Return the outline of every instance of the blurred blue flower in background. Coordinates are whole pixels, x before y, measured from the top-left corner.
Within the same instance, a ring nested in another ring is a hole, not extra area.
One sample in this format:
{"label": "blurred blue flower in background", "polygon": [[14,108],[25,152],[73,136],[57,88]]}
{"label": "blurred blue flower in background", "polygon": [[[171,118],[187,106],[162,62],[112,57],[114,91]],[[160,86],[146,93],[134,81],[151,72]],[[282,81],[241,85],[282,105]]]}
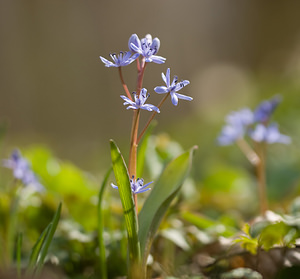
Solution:
{"label": "blurred blue flower in background", "polygon": [[254,111],[254,121],[263,123],[267,122],[270,118],[272,114],[278,105],[281,101],[281,97],[278,95],[277,95],[272,98],[272,99],[261,102]]}
{"label": "blurred blue flower in background", "polygon": [[142,109],[150,111],[155,111],[160,114],[160,110],[155,106],[151,104],[145,104],[146,101],[150,95],[149,92],[147,95],[147,89],[143,88],[142,89],[138,97],[136,93],[137,92],[133,92],[134,98],[135,101],[130,100],[129,98],[123,95],[121,95],[121,97],[125,102],[122,104],[126,105],[130,105],[126,108],[129,109]]}
{"label": "blurred blue flower in background", "polygon": [[178,99],[188,100],[189,101],[193,100],[193,98],[188,96],[177,93],[177,92],[190,83],[188,80],[183,80],[179,83],[178,80],[177,76],[174,76],[172,83],[170,83],[170,68],[168,68],[166,72],[166,76],[163,72],[162,74],[162,78],[166,85],[167,86],[158,86],[154,88],[154,91],[159,94],[161,94],[170,93],[171,97],[171,102],[172,100],[173,105],[177,106],[178,102]]}
{"label": "blurred blue flower in background", "polygon": [[120,52],[118,55],[114,53],[110,54],[111,59],[112,57],[113,62],[112,62],[101,56],[100,57],[101,61],[105,64],[106,67],[117,67],[126,66],[132,63],[139,55],[140,54],[136,54],[136,53],[131,56],[131,52]]}
{"label": "blurred blue flower in background", "polygon": [[130,38],[128,43],[129,51],[139,54],[137,55],[141,55],[146,58],[145,59],[146,62],[153,62],[158,64],[162,64],[165,63],[166,58],[159,56],[155,55],[158,51],[160,47],[160,41],[157,37],[152,40],[152,36],[148,33],[144,38],[140,40],[136,34],[132,34]]}
{"label": "blurred blue flower in background", "polygon": [[40,192],[44,190],[44,188],[40,183],[31,169],[29,162],[24,158],[21,155],[20,151],[18,150],[14,150],[11,155],[10,159],[7,159],[3,160],[3,166],[13,170],[13,174],[14,178],[21,181],[24,185],[25,186],[29,186],[33,187],[36,191]]}
{"label": "blurred blue flower in background", "polygon": [[254,141],[259,142],[264,142],[272,144],[273,143],[278,143],[289,144],[291,141],[290,137],[285,135],[281,134],[278,129],[278,125],[275,123],[273,123],[268,126],[266,126],[262,124],[257,124],[255,128],[255,129],[249,132],[250,136]]}
{"label": "blurred blue flower in background", "polygon": [[280,133],[278,129],[278,125],[275,123],[268,125],[267,124],[271,116],[275,109],[281,101],[281,97],[277,95],[269,100],[261,102],[253,112],[247,108],[235,112],[231,112],[226,118],[226,123],[222,130],[220,135],[217,140],[220,145],[229,145],[242,138],[247,134],[256,142],[279,143],[289,144],[291,141],[290,137],[287,136]]}
{"label": "blurred blue flower in background", "polygon": [[248,129],[249,125],[253,124],[253,114],[251,110],[247,108],[245,108],[238,111],[232,112],[226,117],[226,124],[222,129],[220,136],[218,138],[218,143],[221,145],[229,145],[233,143],[240,138],[243,138],[246,133]]}

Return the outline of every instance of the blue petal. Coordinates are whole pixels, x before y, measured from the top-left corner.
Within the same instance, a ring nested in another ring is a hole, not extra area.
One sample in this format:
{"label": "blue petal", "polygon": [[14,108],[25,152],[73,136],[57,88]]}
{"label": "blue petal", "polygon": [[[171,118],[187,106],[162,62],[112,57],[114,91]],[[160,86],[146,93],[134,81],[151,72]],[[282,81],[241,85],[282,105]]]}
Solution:
{"label": "blue petal", "polygon": [[114,185],[112,182],[111,185],[114,189],[118,189],[118,186]]}
{"label": "blue petal", "polygon": [[151,188],[146,188],[148,189],[145,189],[134,191],[135,194],[137,194],[145,192],[149,190],[151,190]]}
{"label": "blue petal", "polygon": [[[147,187],[155,181],[152,181],[150,182],[145,185],[140,188],[143,189]],[[150,189],[150,188],[149,187],[149,189]]]}
{"label": "blue petal", "polygon": [[142,106],[139,108],[144,109],[149,111],[153,111],[154,110],[158,112],[159,114],[160,112],[160,110],[155,106],[151,104],[146,104]]}
{"label": "blue petal", "polygon": [[166,72],[165,80],[164,78],[163,78],[168,88],[170,87],[170,68],[168,68]]}
{"label": "blue petal", "polygon": [[193,100],[193,98],[182,94],[176,93],[175,94],[177,95],[178,99],[181,99],[191,101]]}
{"label": "blue petal", "polygon": [[278,129],[278,126],[274,123],[272,123],[267,129],[266,139],[264,140],[269,143],[280,143],[289,144],[291,141],[290,137],[287,136],[280,133]]}
{"label": "blue petal", "polygon": [[143,54],[142,49],[139,47],[138,47],[132,43],[131,44],[131,50],[134,52],[136,52],[140,54]]}
{"label": "blue petal", "polygon": [[101,56],[100,57],[101,61],[105,64],[106,67],[118,67],[118,66],[105,58]]}
{"label": "blue petal", "polygon": [[132,44],[138,47],[139,48],[141,48],[141,43],[139,37],[138,38],[137,34],[132,34],[128,42],[128,46],[131,51],[135,51],[132,48]]}
{"label": "blue petal", "polygon": [[264,101],[258,105],[254,112],[254,120],[257,122],[264,122],[268,121],[275,109],[281,101],[281,96],[277,95],[270,100]]}
{"label": "blue petal", "polygon": [[173,105],[177,106],[178,104],[178,98],[175,93],[171,93],[171,100],[173,104]]}
{"label": "blue petal", "polygon": [[154,91],[159,94],[162,94],[170,92],[169,91],[167,87],[163,86],[158,86],[154,88]]}
{"label": "blue petal", "polygon": [[162,73],[161,75],[163,80],[168,87],[169,87],[167,82],[167,78],[163,72]]}
{"label": "blue petal", "polygon": [[221,132],[221,134],[218,138],[218,143],[221,145],[229,145],[236,141],[239,138],[243,137],[243,133],[238,129],[238,130],[234,127],[230,125],[225,125],[227,126],[224,126]]}
{"label": "blue petal", "polygon": [[160,56],[152,55],[151,58],[152,61],[150,61],[158,64],[162,64],[165,63],[166,59],[166,58]]}
{"label": "blue petal", "polygon": [[187,85],[191,83],[187,80],[183,80],[183,81],[177,83],[175,89],[175,91],[179,91],[180,90]]}
{"label": "blue petal", "polygon": [[264,125],[260,124],[258,124],[255,128],[250,134],[250,136],[253,140],[257,142],[261,142],[265,140],[266,136],[266,127]]}
{"label": "blue petal", "polygon": [[160,40],[157,38],[153,39],[153,41],[151,47],[154,51],[153,54],[154,55],[157,53],[160,47]]}

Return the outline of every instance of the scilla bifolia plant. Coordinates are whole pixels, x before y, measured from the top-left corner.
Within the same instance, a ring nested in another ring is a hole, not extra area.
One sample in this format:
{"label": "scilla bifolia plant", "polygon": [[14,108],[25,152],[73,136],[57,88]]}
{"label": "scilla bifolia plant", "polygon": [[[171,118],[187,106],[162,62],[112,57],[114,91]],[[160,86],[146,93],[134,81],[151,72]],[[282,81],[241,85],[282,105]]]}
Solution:
{"label": "scilla bifolia plant", "polygon": [[[143,79],[146,66],[150,63],[163,64],[167,59],[157,55],[160,45],[160,40],[157,38],[152,39],[151,35],[146,35],[141,41],[135,33],[130,38],[128,43],[129,51],[110,55],[112,62],[100,56],[101,61],[108,67],[117,67],[120,79],[124,90],[126,94],[121,96],[127,109],[131,109],[133,113],[130,140],[130,144],[128,164],[126,164],[115,142],[111,140],[111,153],[113,168],[117,184],[110,184],[119,191],[124,213],[125,222],[128,236],[128,251],[129,255],[128,268],[128,274],[129,278],[146,278],[146,264],[152,241],[163,216],[171,202],[178,192],[188,172],[191,162],[193,148],[175,159],[169,163],[151,191],[142,208],[137,219],[138,209],[138,205],[137,194],[150,190],[148,186],[154,182],[144,184],[144,180],[137,177],[137,168],[138,164],[143,162],[137,162],[138,154],[138,146],[142,138],[156,114],[160,112],[162,105],[170,95],[173,104],[177,107],[179,99],[191,101],[193,98],[177,93],[177,92],[190,83],[187,79],[179,82],[176,75],[171,82],[169,67],[166,74],[162,73],[162,79],[166,85],[154,87],[154,92],[165,95],[157,106],[146,103],[150,95],[147,89],[143,87]],[[131,95],[122,75],[122,68],[134,62],[136,62],[137,70],[137,79],[136,90]],[[140,115],[143,110],[150,112],[151,114],[145,126],[140,131],[139,126]]]}
{"label": "scilla bifolia plant", "polygon": [[17,220],[19,202],[25,188],[30,188],[32,192],[45,192],[46,190],[40,182],[31,168],[29,161],[21,155],[20,151],[16,149],[12,153],[9,159],[6,159],[1,162],[3,166],[12,170],[13,178],[13,184],[10,188],[10,214],[7,221],[8,227],[3,233],[2,244],[0,256],[0,269],[9,270],[15,263],[18,278],[21,278],[24,274],[28,278],[35,278],[40,275],[48,252],[48,249],[50,245],[57,227],[60,217],[62,204],[60,203],[56,211],[52,220],[44,230],[32,248],[29,260],[26,267],[21,265],[21,255],[23,234]]}
{"label": "scilla bifolia plant", "polygon": [[[288,136],[284,135],[279,132],[277,123],[274,122],[270,123],[270,119],[276,107],[277,107],[281,100],[279,96],[275,96],[270,100],[264,101],[260,104],[257,107],[253,112],[247,108],[242,109],[238,111],[232,112],[226,117],[226,125],[224,126],[218,139],[218,143],[221,145],[229,145],[233,143],[236,143],[251,163],[255,166],[257,175],[259,200],[260,206],[260,211],[263,216],[268,207],[266,188],[265,165],[265,159],[266,145],[269,144],[278,143],[289,144],[291,140]],[[245,138],[247,135],[253,145],[249,145]]]}

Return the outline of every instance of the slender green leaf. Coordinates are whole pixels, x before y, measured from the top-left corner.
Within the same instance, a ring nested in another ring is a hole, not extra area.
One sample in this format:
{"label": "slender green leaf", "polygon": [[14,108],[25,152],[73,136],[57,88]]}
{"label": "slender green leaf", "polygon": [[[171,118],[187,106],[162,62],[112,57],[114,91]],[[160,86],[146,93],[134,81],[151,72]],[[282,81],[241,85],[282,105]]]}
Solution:
{"label": "slender green leaf", "polygon": [[101,278],[106,279],[107,279],[107,273],[106,258],[104,241],[103,236],[103,232],[104,228],[103,224],[102,207],[102,203],[104,191],[106,187],[108,179],[111,173],[112,169],[112,167],[110,167],[105,176],[100,189],[98,199],[98,231],[99,251],[99,258],[100,266]]}
{"label": "slender green leaf", "polygon": [[196,226],[201,229],[206,229],[213,226],[217,224],[217,222],[205,216],[199,215],[197,215],[193,213],[188,212],[184,212],[181,214],[182,218]]}
{"label": "slender green leaf", "polygon": [[28,272],[32,272],[37,263],[39,254],[45,240],[46,235],[48,234],[51,228],[52,224],[50,223],[44,230],[33,247],[31,253],[29,263],[27,268]]}
{"label": "slender green leaf", "polygon": [[60,203],[52,220],[50,224],[51,224],[50,228],[46,235],[44,242],[41,249],[39,258],[38,259],[37,268],[37,272],[39,273],[44,263],[44,261],[48,251],[48,249],[52,240],[58,224],[60,217],[62,204]]}
{"label": "slender green leaf", "polygon": [[138,228],[137,217],[134,203],[132,194],[128,172],[126,165],[120,151],[117,146],[113,140],[110,141],[111,151],[111,155],[114,173],[119,190],[120,197],[122,204],[124,213],[125,223],[127,231],[128,237],[128,244],[130,265],[129,266],[131,270],[134,266],[140,262],[140,248],[138,236]]}
{"label": "slender green leaf", "polygon": [[139,222],[140,226],[139,231],[139,241],[140,239],[143,262],[145,265],[150,248],[153,239],[163,217],[170,205],[172,201],[179,191],[184,181],[188,174],[191,164],[192,158],[195,148],[193,148],[189,151],[184,153],[169,163],[166,167],[161,176],[155,185],[147,199],[139,215]]}
{"label": "slender green leaf", "polygon": [[17,270],[18,278],[21,278],[21,253],[22,241],[23,237],[22,233],[19,233],[17,239],[17,249],[16,253],[17,259]]}

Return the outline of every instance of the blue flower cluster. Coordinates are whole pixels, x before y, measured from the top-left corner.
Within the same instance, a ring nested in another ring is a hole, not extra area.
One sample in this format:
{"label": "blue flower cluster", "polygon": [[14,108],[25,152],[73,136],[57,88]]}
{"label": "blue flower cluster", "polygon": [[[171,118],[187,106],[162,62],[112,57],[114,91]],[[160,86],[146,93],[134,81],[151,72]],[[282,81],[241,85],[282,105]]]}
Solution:
{"label": "blue flower cluster", "polygon": [[[145,62],[153,62],[159,64],[165,64],[166,58],[156,55],[160,47],[160,41],[157,37],[152,40],[152,36],[148,34],[144,37],[146,38],[140,39],[136,34],[132,34],[128,42],[129,51],[122,52],[118,55],[114,53],[115,54],[110,54],[113,62],[112,62],[101,56],[100,57],[101,61],[105,64],[106,67],[120,67],[127,66],[140,57],[141,55]],[[162,73],[162,78],[166,85],[167,86],[158,86],[154,88],[154,91],[159,94],[170,93],[173,105],[178,106],[178,99],[188,100],[189,101],[193,100],[193,98],[188,96],[183,95],[178,93],[177,92],[190,83],[188,80],[183,80],[179,82],[177,76],[174,76],[172,83],[170,83],[170,68],[168,68],[166,74]],[[138,96],[134,92],[134,101],[123,95],[120,96],[125,101],[124,105],[129,105],[126,109],[142,109],[150,111],[155,111],[159,113],[159,109],[153,105],[149,105],[145,104],[146,99],[150,96],[142,93],[147,90],[144,87],[141,92]]]}
{"label": "blue flower cluster", "polygon": [[144,57],[146,62],[153,62],[159,64],[165,63],[166,58],[159,56],[155,55],[158,51],[160,47],[160,39],[156,38],[152,40],[152,36],[148,33],[144,38],[140,40],[136,34],[132,34],[130,38],[128,43],[129,51],[121,52],[118,56],[114,53],[110,55],[113,61],[113,62],[110,61],[101,56],[100,57],[101,61],[105,64],[106,67],[119,67],[126,66],[130,64],[137,59],[140,55]]}
{"label": "blue flower cluster", "polygon": [[11,155],[10,159],[7,159],[3,160],[3,166],[12,169],[14,178],[21,181],[24,185],[25,186],[30,186],[37,191],[40,192],[44,190],[44,188],[40,183],[36,177],[30,166],[29,162],[24,158],[21,155],[21,154],[19,150],[14,150]]}
{"label": "blue flower cluster", "polygon": [[232,112],[226,117],[226,123],[223,128],[219,137],[218,138],[218,143],[221,145],[229,145],[242,138],[247,134],[256,142],[277,143],[289,144],[291,141],[290,137],[284,135],[279,132],[278,125],[275,123],[269,123],[271,116],[275,109],[282,99],[278,96],[272,97],[272,99],[265,101],[258,105],[254,112],[247,108],[238,111]]}

